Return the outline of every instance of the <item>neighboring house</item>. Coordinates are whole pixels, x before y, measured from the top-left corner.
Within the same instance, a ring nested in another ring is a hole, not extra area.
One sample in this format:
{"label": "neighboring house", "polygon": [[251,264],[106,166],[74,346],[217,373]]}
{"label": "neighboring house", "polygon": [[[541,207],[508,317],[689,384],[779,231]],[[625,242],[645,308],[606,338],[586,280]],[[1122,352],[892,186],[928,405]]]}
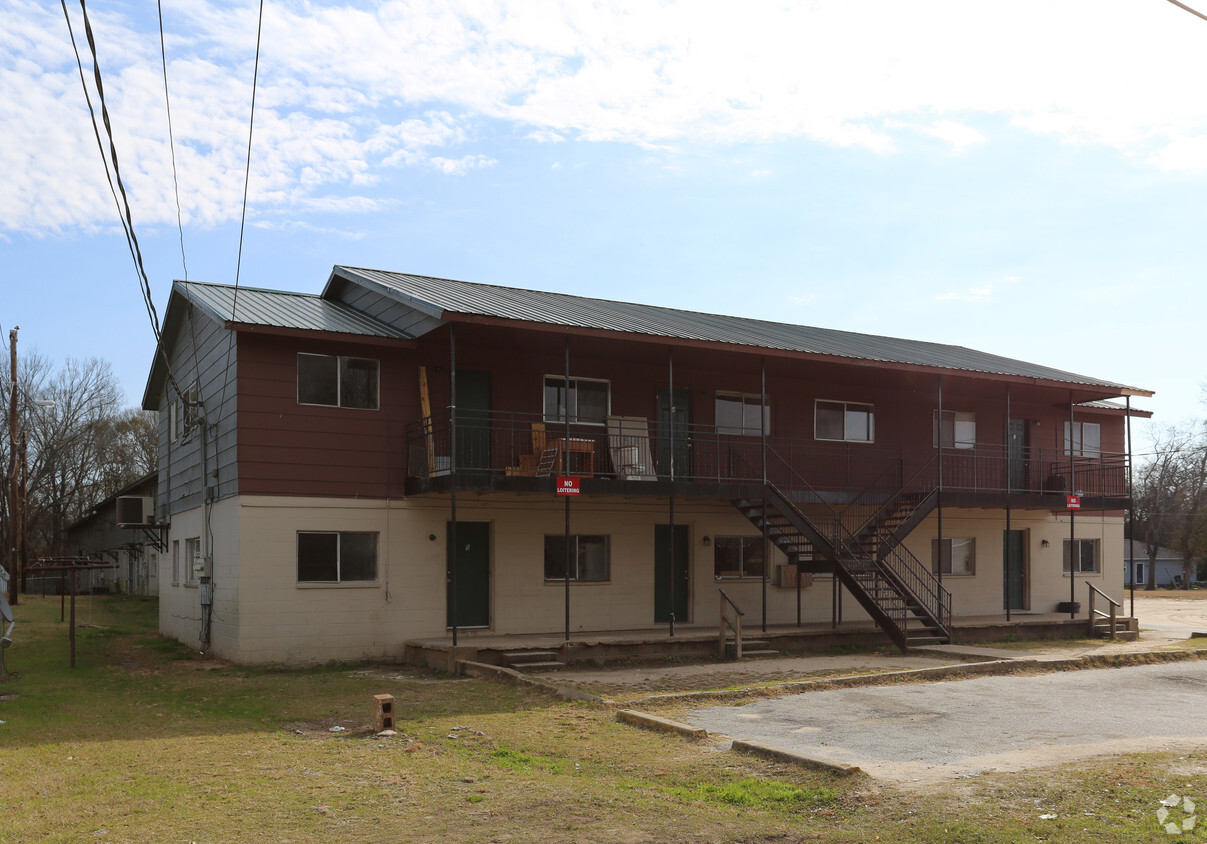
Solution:
{"label": "neighboring house", "polygon": [[[1160,588],[1182,586],[1183,570],[1181,554],[1175,550],[1158,546],[1157,555],[1153,563],[1155,571],[1155,585]],[[1129,540],[1124,543],[1124,586],[1130,586],[1132,582],[1130,564],[1134,559],[1136,587],[1147,586],[1150,561],[1144,541]]]}
{"label": "neighboring house", "polygon": [[[65,542],[70,555],[117,563],[116,569],[92,573],[93,587],[126,594],[145,595],[158,595],[159,554],[163,546],[163,529],[155,523],[155,502],[159,475],[151,473],[95,505],[91,512],[67,528]],[[29,586],[30,591],[37,591],[36,586]]]}
{"label": "neighboring house", "polygon": [[[1086,601],[1085,579],[1117,597],[1121,590],[1122,530],[1126,488],[1125,404],[1104,402],[1151,392],[959,347],[611,301],[336,266],[321,296],[176,281],[142,405],[161,412],[159,517],[171,525],[161,572],[161,632],[237,661],[264,663],[402,657],[407,639],[501,634],[716,628],[720,586],[746,610],[747,625],[829,621],[836,593],[901,646],[948,639],[954,619],[1003,618],[1005,609],[1051,614],[1066,600]],[[578,478],[578,495],[554,495],[562,476]],[[1080,511],[1066,510],[1068,492],[1081,492]]]}

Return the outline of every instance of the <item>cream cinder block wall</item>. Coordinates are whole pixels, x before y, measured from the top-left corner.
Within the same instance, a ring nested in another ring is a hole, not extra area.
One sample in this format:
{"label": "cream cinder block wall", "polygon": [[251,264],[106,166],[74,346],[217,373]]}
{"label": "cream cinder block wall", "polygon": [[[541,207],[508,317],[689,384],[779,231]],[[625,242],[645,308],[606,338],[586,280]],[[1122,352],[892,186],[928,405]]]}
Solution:
{"label": "cream cinder block wall", "polygon": [[[203,555],[207,548],[213,561],[214,603],[211,615],[211,643],[221,647],[211,647],[209,652],[225,657],[234,658],[239,628],[238,608],[236,601],[238,537],[240,511],[234,500],[229,499],[214,503],[211,509],[212,538],[204,535],[202,508],[198,507],[173,515],[164,552],[159,555],[159,625],[161,633],[191,646],[200,647],[202,612],[199,587],[189,584],[186,540],[192,538],[202,539]],[[174,542],[179,542],[179,579],[173,580]]]}
{"label": "cream cinder block wall", "polygon": [[[1003,532],[1005,528],[1005,512],[1000,510],[948,508],[943,512],[942,531],[946,538],[973,538],[975,542],[975,575],[944,575],[942,584],[951,591],[954,616],[997,615],[1003,613]],[[1070,600],[1070,577],[1063,572],[1063,548],[1070,535],[1069,515],[1033,510],[1014,510],[1011,514],[1011,529],[1025,531],[1026,564],[1025,593],[1027,610],[1042,613],[1055,613],[1057,603]],[[1077,573],[1073,582],[1075,599],[1080,602],[1082,615],[1088,614],[1088,581],[1117,600],[1121,600],[1123,589],[1122,555],[1123,551],[1123,517],[1081,513],[1075,517],[1075,538],[1099,540],[1099,573]],[[909,535],[904,545],[921,561],[931,563],[931,542],[938,534],[938,517],[933,513]]]}

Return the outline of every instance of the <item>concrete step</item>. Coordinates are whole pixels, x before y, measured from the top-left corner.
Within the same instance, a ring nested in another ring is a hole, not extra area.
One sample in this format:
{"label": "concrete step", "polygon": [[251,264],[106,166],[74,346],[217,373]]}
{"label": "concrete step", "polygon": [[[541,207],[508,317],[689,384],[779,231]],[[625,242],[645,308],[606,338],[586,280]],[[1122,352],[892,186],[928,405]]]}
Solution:
{"label": "concrete step", "polygon": [[510,666],[514,669],[523,672],[540,672],[557,670],[566,668],[566,663],[558,661],[542,661],[540,662],[527,662],[515,663]]}
{"label": "concrete step", "polygon": [[748,649],[744,647],[742,655],[743,659],[752,658],[762,658],[782,655],[780,651],[768,649]]}
{"label": "concrete step", "polygon": [[539,650],[527,650],[523,651],[504,652],[502,656],[505,662],[508,666],[515,667],[525,664],[555,660],[559,655],[557,651]]}

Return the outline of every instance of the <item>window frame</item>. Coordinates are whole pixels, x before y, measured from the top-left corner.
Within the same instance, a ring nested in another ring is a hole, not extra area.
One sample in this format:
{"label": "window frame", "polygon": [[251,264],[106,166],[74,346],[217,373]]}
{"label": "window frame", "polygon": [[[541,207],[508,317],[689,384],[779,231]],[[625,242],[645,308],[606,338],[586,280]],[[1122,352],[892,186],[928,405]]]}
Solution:
{"label": "window frame", "polygon": [[180,545],[180,540],[172,540],[172,570],[171,585],[176,586],[180,585],[181,548]]}
{"label": "window frame", "polygon": [[[295,581],[298,586],[354,586],[377,585],[379,581],[380,545],[380,533],[376,531],[301,530],[297,530],[295,537]],[[336,536],[334,567],[335,565],[335,579],[302,579],[302,536]],[[372,551],[372,576],[367,578],[345,578],[343,574],[344,536],[373,536]]]}
{"label": "window frame", "polygon": [[[611,381],[607,379],[575,376],[569,376],[570,393],[573,397],[573,412],[569,424],[582,425],[605,426],[607,417],[611,415]],[[578,386],[581,383],[603,384],[606,398],[604,415],[597,421],[583,420],[579,413]],[[566,424],[566,416],[562,414],[562,408],[555,398],[555,406],[552,414],[548,407],[549,389],[564,390],[566,386],[566,376],[546,373],[542,380],[542,419],[547,424]],[[571,409],[568,395],[565,410],[568,415]],[[556,385],[549,384],[555,380]]]}
{"label": "window frame", "polygon": [[[1063,452],[1065,456],[1089,458],[1098,458],[1102,457],[1101,434],[1102,423],[1077,421],[1073,423],[1074,427],[1072,442],[1070,438],[1070,422],[1066,420],[1063,427]],[[1087,449],[1085,436],[1087,427],[1095,431],[1096,444],[1091,448]]]}
{"label": "window frame", "polygon": [[[933,412],[932,421],[932,445],[936,448],[959,450],[971,450],[976,448],[976,414],[970,412],[947,410],[940,411],[936,408]],[[942,423],[946,422],[949,417],[951,421],[951,436],[949,441],[945,436],[946,432]],[[967,426],[971,426],[971,439],[962,439],[960,433],[961,425],[965,426],[965,436],[969,430]]]}
{"label": "window frame", "polygon": [[[381,366],[380,359],[348,355],[333,355],[309,352],[297,352],[295,394],[298,406],[329,407],[336,407],[341,409],[379,411],[381,407]],[[335,378],[336,386],[336,403],[316,401],[302,401],[302,376],[301,361],[302,357],[334,359],[336,368]],[[344,383],[347,364],[352,361],[364,362],[373,364],[373,377],[372,392],[373,404],[369,406],[346,404]]]}
{"label": "window frame", "polygon": [[185,538],[185,578],[184,582],[186,586],[196,587],[204,571],[204,559],[201,549],[201,537]]}
{"label": "window frame", "polygon": [[[1100,540],[1096,538],[1078,538],[1072,541],[1077,543],[1079,549],[1078,558],[1078,568],[1076,572],[1070,572],[1071,549],[1070,540],[1066,538],[1062,543],[1062,574],[1067,576],[1071,575],[1098,575],[1102,573]],[[1084,569],[1084,550],[1087,546],[1093,550],[1093,569]]]}
{"label": "window frame", "polygon": [[[724,436],[748,436],[752,437],[771,436],[771,404],[769,395],[765,397],[767,401],[763,401],[764,395],[732,391],[716,390],[714,397],[714,426],[717,434]],[[740,405],[740,426],[721,425],[720,405],[723,401]],[[762,430],[760,432],[757,421],[754,425],[747,425],[746,410],[749,405],[761,409]]]}
{"label": "window frame", "polygon": [[[754,536],[722,536],[713,536],[713,558],[714,580],[721,581],[756,580],[761,581],[767,571],[767,562],[763,552],[763,537],[758,535]],[[738,554],[738,574],[723,574],[718,571],[717,551],[721,549],[723,543],[736,542]],[[758,553],[761,559],[762,569],[756,574],[748,573],[746,563],[746,549],[758,547]]]}
{"label": "window frame", "polygon": [[[824,399],[815,399],[814,420],[814,439],[818,441],[863,443],[874,444],[875,440],[875,407],[872,403]],[[837,438],[821,436],[818,430],[818,413],[822,405],[834,405],[842,407],[843,417],[843,438]],[[867,420],[868,436],[866,439],[849,437],[848,422],[848,415],[853,407],[858,408],[867,408]]]}
{"label": "window frame", "polygon": [[[974,537],[931,537],[931,570],[933,574],[951,577],[976,577],[976,541]],[[954,571],[957,551],[956,543],[967,544],[968,551],[964,558],[967,562],[966,570]],[[941,570],[944,564],[940,551],[941,543],[946,545],[947,553],[946,570]]]}
{"label": "window frame", "polygon": [[[609,534],[571,534],[570,539],[574,546],[573,559],[573,576],[568,579],[573,583],[599,584],[611,582],[611,543]],[[565,555],[564,548],[550,548],[550,542],[563,543],[567,536],[563,534],[545,534],[543,541],[543,579],[546,584],[566,583],[567,577],[565,573],[550,576],[551,553],[559,558],[554,562],[564,573],[565,563]],[[583,569],[583,540],[602,540],[604,576],[584,578],[580,576]]]}

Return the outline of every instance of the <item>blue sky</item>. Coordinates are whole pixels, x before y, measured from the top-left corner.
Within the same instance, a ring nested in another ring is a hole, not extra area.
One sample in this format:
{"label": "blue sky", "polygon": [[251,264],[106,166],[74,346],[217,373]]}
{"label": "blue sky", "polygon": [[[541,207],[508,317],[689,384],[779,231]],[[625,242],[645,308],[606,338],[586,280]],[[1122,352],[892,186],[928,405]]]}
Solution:
{"label": "blue sky", "polygon": [[[1202,414],[1207,194],[1207,23],[1164,1],[1022,0],[1004,7],[963,1],[762,3],[676,2],[271,2],[266,5],[241,284],[318,292],[336,263],[652,303],[970,346],[1158,391],[1139,402],[1165,424]],[[140,400],[154,342],[92,132],[61,9],[37,0],[9,0],[0,14],[0,113],[6,114],[0,186],[0,326],[21,325],[21,345],[53,358],[101,356],[112,362],[132,404]],[[249,2],[163,0],[168,68],[188,278],[234,283],[258,7]],[[172,279],[183,277],[154,4],[97,2],[89,5],[121,164],[157,305],[162,313]],[[78,42],[84,44],[78,7],[69,3]]]}

